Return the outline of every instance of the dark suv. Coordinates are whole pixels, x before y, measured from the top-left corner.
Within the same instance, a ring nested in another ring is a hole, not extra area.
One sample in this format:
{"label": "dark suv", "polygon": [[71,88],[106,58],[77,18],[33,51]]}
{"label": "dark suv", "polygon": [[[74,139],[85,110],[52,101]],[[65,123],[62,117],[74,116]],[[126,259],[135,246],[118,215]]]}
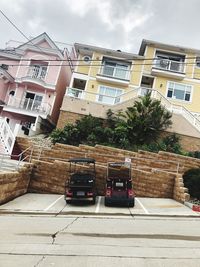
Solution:
{"label": "dark suv", "polygon": [[90,158],[75,158],[69,160],[70,164],[70,176],[68,181],[66,181],[65,186],[65,195],[66,203],[70,203],[73,201],[89,201],[93,204],[95,204],[96,200],[95,181],[96,176],[95,171],[95,160]]}

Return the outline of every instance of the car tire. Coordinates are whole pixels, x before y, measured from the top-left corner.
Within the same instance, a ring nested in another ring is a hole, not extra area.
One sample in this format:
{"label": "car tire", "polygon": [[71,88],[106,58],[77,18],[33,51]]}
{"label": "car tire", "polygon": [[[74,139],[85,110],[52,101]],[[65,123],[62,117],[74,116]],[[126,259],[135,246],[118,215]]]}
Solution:
{"label": "car tire", "polygon": [[72,200],[66,200],[66,204],[71,204],[72,202]]}
{"label": "car tire", "polygon": [[94,205],[96,202],[96,197],[93,197],[92,204]]}
{"label": "car tire", "polygon": [[109,206],[110,204],[110,202],[105,198],[104,206],[105,204],[105,206]]}
{"label": "car tire", "polygon": [[135,200],[134,199],[130,201],[128,206],[130,207],[134,207],[135,205]]}

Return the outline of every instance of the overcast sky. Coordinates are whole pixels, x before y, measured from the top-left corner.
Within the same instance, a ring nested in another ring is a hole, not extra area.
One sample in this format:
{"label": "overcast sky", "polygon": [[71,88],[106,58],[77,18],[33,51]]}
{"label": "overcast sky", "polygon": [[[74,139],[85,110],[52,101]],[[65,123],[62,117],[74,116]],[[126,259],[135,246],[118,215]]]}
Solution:
{"label": "overcast sky", "polygon": [[[171,44],[196,48],[200,49],[199,10],[200,12],[200,0],[0,0],[0,8],[10,19],[14,23],[19,27],[26,36],[36,36],[45,31],[54,40],[69,43],[79,42],[88,44],[137,53],[142,39],[148,39]],[[0,23],[1,27],[0,40],[0,48],[5,48],[5,43],[11,39],[25,41],[27,40],[0,14]]]}

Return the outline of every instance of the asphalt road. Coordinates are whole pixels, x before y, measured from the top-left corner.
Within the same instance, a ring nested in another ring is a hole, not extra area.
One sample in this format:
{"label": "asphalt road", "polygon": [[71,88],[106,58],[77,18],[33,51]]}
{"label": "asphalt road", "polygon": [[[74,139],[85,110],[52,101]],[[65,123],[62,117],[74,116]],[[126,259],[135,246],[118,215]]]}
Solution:
{"label": "asphalt road", "polygon": [[38,267],[49,266],[70,266],[92,267],[99,266],[144,266],[152,267],[156,266],[163,267],[179,266],[184,267],[200,267],[200,219],[199,214],[192,211],[188,208],[181,204],[168,199],[137,199],[135,208],[131,209],[121,207],[119,208],[104,207],[103,202],[103,198],[98,198],[96,205],[66,205],[62,196],[56,195],[44,195],[28,194],[6,204],[1,206],[0,211],[0,267],[20,266],[25,267],[40,266]]}
{"label": "asphalt road", "polygon": [[0,220],[0,267],[21,266],[60,266],[86,266],[91,267],[100,265],[105,266],[170,266],[193,267],[200,266],[200,226],[199,218],[174,218],[140,216],[128,217],[123,216],[117,217],[110,216],[106,217],[92,216],[88,217],[56,215],[43,216],[11,215],[1,215]]}

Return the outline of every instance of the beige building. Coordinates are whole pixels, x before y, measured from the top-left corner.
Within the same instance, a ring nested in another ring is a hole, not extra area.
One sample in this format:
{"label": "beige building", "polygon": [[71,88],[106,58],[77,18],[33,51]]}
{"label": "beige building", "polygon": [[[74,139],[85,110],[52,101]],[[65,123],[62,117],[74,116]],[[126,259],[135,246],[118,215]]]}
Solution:
{"label": "beige building", "polygon": [[159,99],[164,106],[173,113],[173,127],[168,131],[174,131],[182,135],[200,138],[200,122],[198,118],[200,117],[200,50],[169,45],[147,40],[143,40],[138,54],[129,53],[82,44],[75,44],[75,50],[77,55],[77,59],[71,81],[64,98],[57,127],[61,128],[68,122],[73,122],[82,115],[86,115],[90,113],[95,116],[104,118],[107,110],[110,108],[115,111],[119,109],[124,109],[132,104],[139,96],[143,96],[150,91],[152,98]]}

